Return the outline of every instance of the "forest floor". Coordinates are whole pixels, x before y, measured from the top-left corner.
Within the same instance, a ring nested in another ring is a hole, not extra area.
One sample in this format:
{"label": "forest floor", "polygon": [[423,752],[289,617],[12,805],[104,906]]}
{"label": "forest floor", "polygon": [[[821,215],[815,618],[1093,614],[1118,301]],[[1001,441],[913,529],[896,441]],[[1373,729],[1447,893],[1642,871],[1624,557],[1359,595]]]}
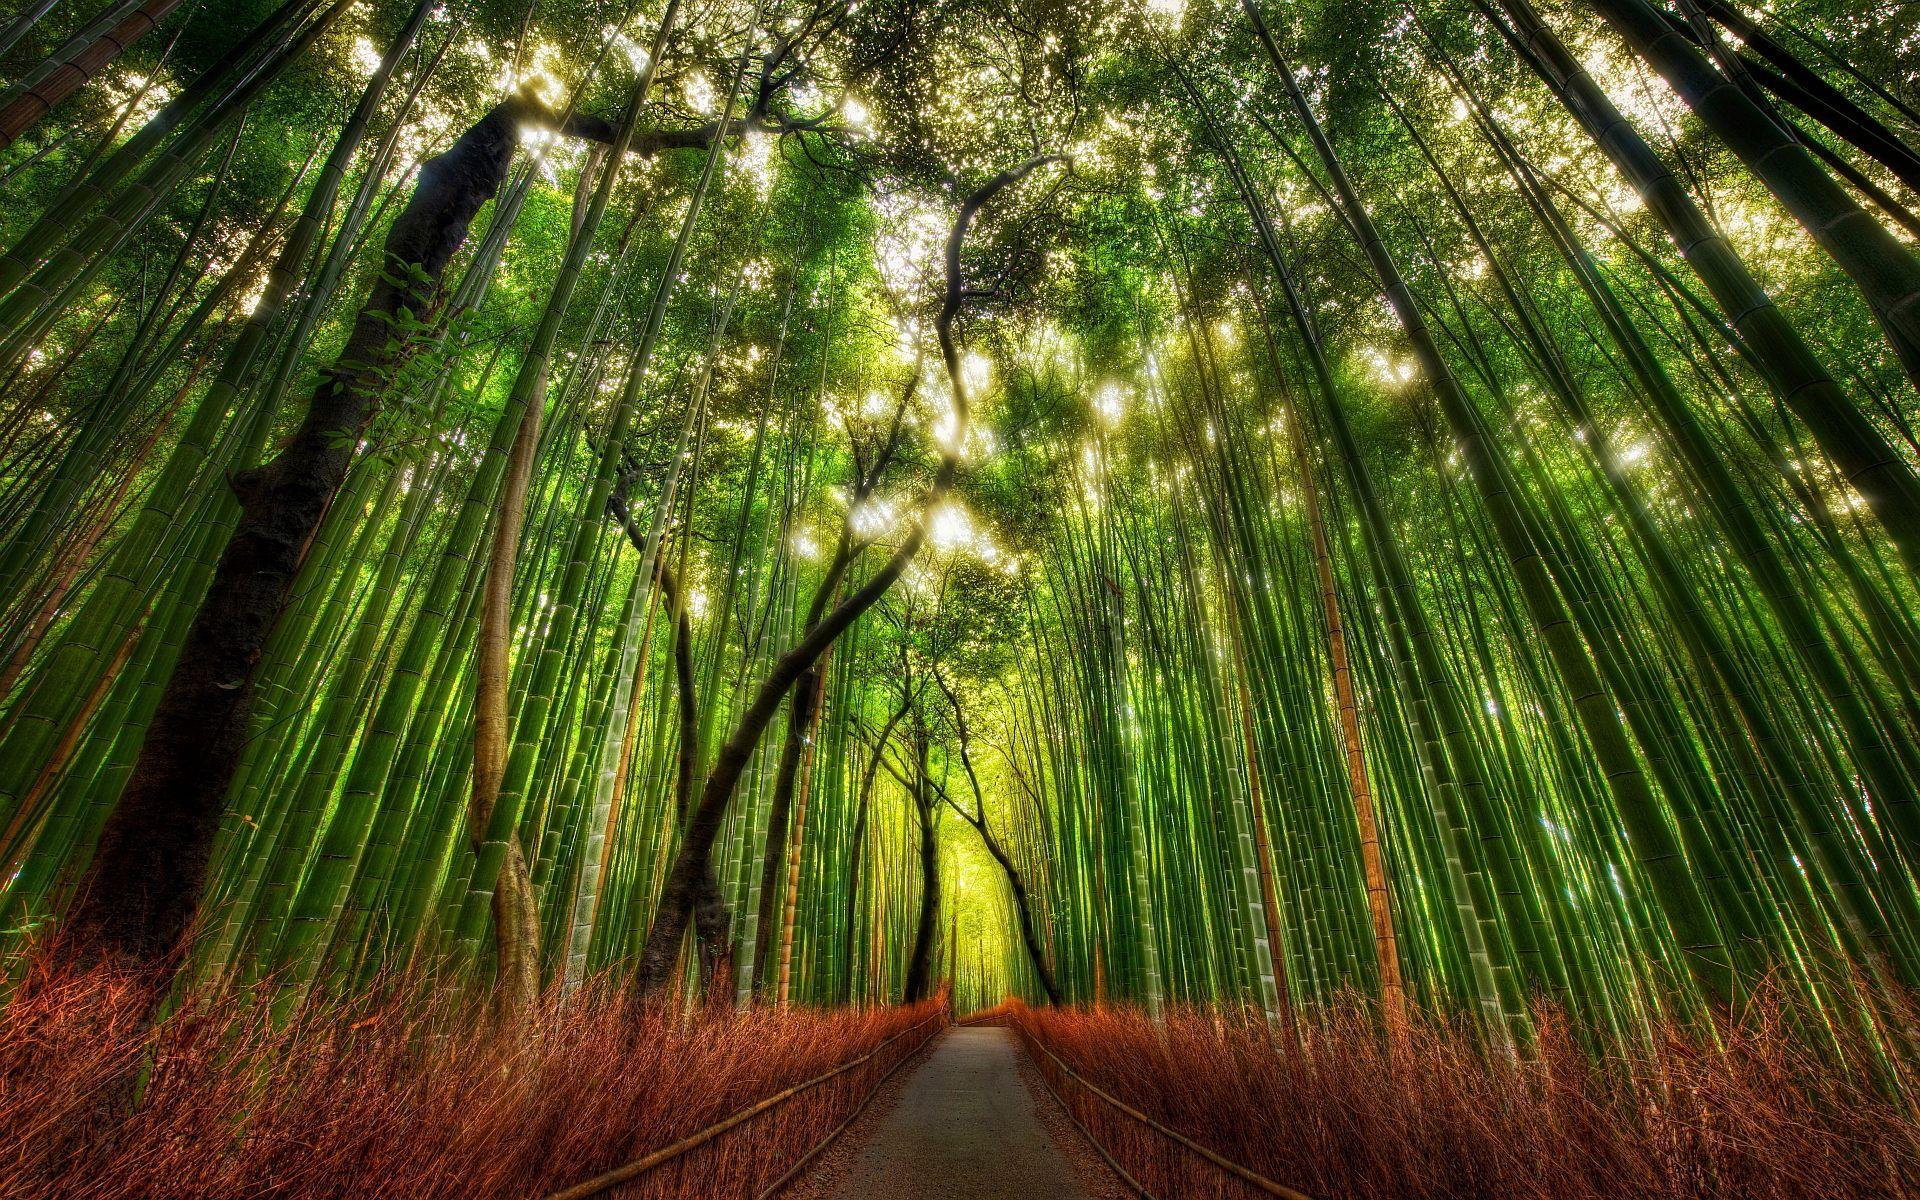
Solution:
{"label": "forest floor", "polygon": [[788,1195],[793,1200],[929,1200],[954,1196],[980,1200],[1115,1200],[1126,1195],[1042,1085],[1011,1031],[1001,1027],[958,1027],[942,1035],[918,1064],[896,1076],[834,1150]]}

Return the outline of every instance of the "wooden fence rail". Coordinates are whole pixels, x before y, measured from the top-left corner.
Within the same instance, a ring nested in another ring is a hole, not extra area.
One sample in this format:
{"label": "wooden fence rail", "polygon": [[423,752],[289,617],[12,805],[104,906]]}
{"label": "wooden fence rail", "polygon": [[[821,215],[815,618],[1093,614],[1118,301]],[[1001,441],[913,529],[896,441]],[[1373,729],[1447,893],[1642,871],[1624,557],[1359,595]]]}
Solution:
{"label": "wooden fence rail", "polygon": [[1080,1120],[1055,1086],[1049,1066],[1086,1093],[1168,1141],[1191,1153],[1213,1168],[1234,1178],[1261,1193],[1286,1200],[1312,1200],[1305,1194],[1268,1179],[1172,1129],[1093,1084],[1035,1038],[1018,1021],[1009,1021],[1033,1056],[1043,1081],[1069,1117],[1107,1163],[1134,1192],[1148,1200],[1153,1200],[1152,1194],[1130,1174]]}
{"label": "wooden fence rail", "polygon": [[[794,1085],[738,1111],[716,1123],[645,1156],[566,1189],[546,1195],[542,1200],[584,1200],[635,1180],[800,1095],[869,1062],[889,1046],[937,1021],[944,1023],[948,1015],[941,1011],[881,1042],[867,1052],[816,1077]],[[934,1035],[930,1033],[883,1073],[847,1118],[798,1160],[790,1170],[761,1194],[763,1198],[775,1194],[842,1133],[900,1065],[912,1057]]]}

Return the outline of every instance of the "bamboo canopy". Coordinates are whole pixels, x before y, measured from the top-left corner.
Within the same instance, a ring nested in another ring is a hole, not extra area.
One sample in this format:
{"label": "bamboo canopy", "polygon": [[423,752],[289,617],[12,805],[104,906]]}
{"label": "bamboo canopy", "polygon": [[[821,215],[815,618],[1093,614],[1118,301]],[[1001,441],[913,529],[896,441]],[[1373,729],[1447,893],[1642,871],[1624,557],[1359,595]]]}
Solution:
{"label": "bamboo canopy", "polygon": [[867,1006],[955,990],[955,1001],[1245,1007],[1288,1041],[1301,1011],[1360,997],[1390,1033],[1414,1011],[1466,1015],[1487,1046],[1524,1054],[1543,999],[1565,1008],[1596,1052],[1743,1006],[1765,982],[1898,1058],[1906,1032],[1877,1026],[1878,1001],[1920,980],[1920,94],[1920,12],[1834,0],[1474,0],[1303,0],[727,0],[74,3],[41,0],[0,29],[0,935],[10,956],[35,949],[154,971],[163,985],[264,984],[283,1018],[334,989],[428,964],[487,990],[503,1015],[598,976],[682,1003]]}

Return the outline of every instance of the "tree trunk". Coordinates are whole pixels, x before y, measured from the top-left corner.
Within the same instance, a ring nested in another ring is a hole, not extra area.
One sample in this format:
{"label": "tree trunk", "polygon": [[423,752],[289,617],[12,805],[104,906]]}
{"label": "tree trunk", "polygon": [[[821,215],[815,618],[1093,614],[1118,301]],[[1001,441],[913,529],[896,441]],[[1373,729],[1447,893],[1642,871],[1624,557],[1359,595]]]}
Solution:
{"label": "tree trunk", "polygon": [[848,596],[775,663],[731,735],[718,752],[676,858],[664,884],[642,954],[635,984],[643,994],[658,994],[669,981],[701,878],[709,872],[712,850],[734,792],[759,741],[789,691],[835,640],[892,587],[925,542],[927,517],[943,502],[959,470],[959,446],[964,442],[970,411],[952,327],[965,295],[958,262],[964,238],[979,210],[998,193],[1058,156],[1044,154],[994,176],[964,200],[946,249],[947,288],[935,326],[953,395],[956,437],[942,456],[918,519],[894,552],[865,584]]}
{"label": "tree trunk", "polygon": [[1920,480],[1898,451],[1837,384],[1674,175],[1560,41],[1544,25],[1528,0],[1497,0],[1507,20],[1494,13],[1487,0],[1476,0],[1482,11],[1513,44],[1636,189],[1715,300],[1752,355],[1754,364],[1783,403],[1805,423],[1821,446],[1865,500],[1894,541],[1910,570],[1920,571]]}
{"label": "tree trunk", "polygon": [[0,34],[0,55],[5,55],[43,19],[59,0],[30,0]]}
{"label": "tree trunk", "polygon": [[389,377],[419,346],[416,338],[395,330],[395,322],[422,321],[432,309],[442,274],[480,208],[497,192],[531,112],[529,100],[519,95],[494,108],[442,154],[423,166],[413,196],[388,233],[383,270],[335,366],[316,390],[300,428],[274,460],[233,480],[243,511],[188,633],[124,790],[106,826],[68,922],[69,952],[82,959],[103,957],[134,968],[157,968],[178,950],[193,918],[227,791],[245,742],[251,695],[261,655],[285,607],[305,551],[346,476],[358,441],[376,412]]}
{"label": "tree trunk", "polygon": [[[666,608],[675,628],[672,655],[674,665],[679,745],[676,756],[675,807],[679,820],[684,823],[690,810],[699,754],[698,700],[692,650],[690,618],[676,574],[661,555],[656,555],[656,571]],[[709,995],[725,992],[727,980],[723,979],[730,950],[730,912],[710,862],[698,886],[692,914],[696,940],[699,944],[703,986]],[[649,537],[633,518],[623,488],[617,488],[609,500],[609,509],[637,550],[645,557]],[[619,779],[623,780],[627,769],[625,757],[633,736],[630,728],[624,747]]]}
{"label": "tree trunk", "polygon": [[1847,142],[1883,165],[1911,190],[1920,194],[1920,157],[1900,135],[1827,82],[1759,30],[1755,24],[1717,0],[1703,0],[1699,7],[1739,38],[1765,62],[1743,53],[1739,58],[1740,66],[1769,92],[1820,123]]}
{"label": "tree trunk", "polygon": [[[474,763],[467,815],[469,841],[475,853],[479,853],[498,798],[510,740],[509,690],[513,584],[534,461],[539,445],[547,391],[544,374],[535,384],[510,451],[482,593],[475,675]],[[538,991],[540,926],[535,895],[519,835],[511,835],[500,882],[492,895],[496,956],[495,1004],[502,1017],[524,1011],[531,1005]]]}
{"label": "tree trunk", "polygon": [[1535,626],[1565,684],[1641,868],[1652,885],[1689,970],[1704,995],[1721,1004],[1731,1003],[1742,986],[1719,924],[1640,765],[1614,697],[1602,679],[1583,636],[1532,540],[1523,498],[1512,485],[1509,468],[1485,432],[1482,421],[1447,364],[1408,286],[1252,0],[1241,3],[1330,179],[1339,203],[1420,363],[1429,386],[1454,433]]}
{"label": "tree trunk", "polygon": [[937,927],[939,904],[938,850],[933,797],[928,779],[927,740],[924,731],[916,731],[915,793],[912,798],[918,820],[921,899],[915,934],[903,988],[902,1003],[911,1005],[925,998],[930,993],[934,942]]}
{"label": "tree trunk", "polygon": [[1718,71],[1686,35],[1673,29],[1647,0],[1587,0],[1590,4],[1678,93],[1703,123],[1745,163],[1844,271],[1852,277],[1879,320],[1910,378],[1920,385],[1920,258],[1850,197],[1799,142],[1741,88]]}
{"label": "tree trunk", "polygon": [[58,61],[48,64],[50,69],[0,109],[0,150],[7,147],[73,92],[85,84],[117,59],[128,45],[151,30],[177,6],[180,0],[145,0],[113,25],[76,45]]}
{"label": "tree trunk", "polygon": [[935,677],[953,712],[962,766],[974,798],[975,812],[970,814],[948,800],[949,805],[978,833],[990,855],[1001,869],[1008,883],[1023,943],[1049,1005],[1058,1006],[1062,998],[1044,946],[1039,937],[1025,880],[1007,852],[991,832],[986,819],[983,795],[972,760],[970,731],[957,695],[936,669]]}
{"label": "tree trunk", "polygon": [[776,1003],[783,1009],[789,1004],[793,944],[796,924],[800,865],[811,780],[815,730],[821,709],[826,681],[826,662],[832,658],[831,650],[814,670],[812,693],[804,736],[793,813],[792,827],[786,857],[786,873],[780,930]]}
{"label": "tree trunk", "polygon": [[769,983],[766,977],[773,946],[774,917],[780,893],[780,873],[785,860],[795,792],[824,677],[819,665],[809,669],[795,684],[789,712],[786,736],[777,768],[773,794],[770,801],[759,892],[758,929],[751,980],[756,993]]}
{"label": "tree trunk", "polygon": [[855,932],[861,875],[865,856],[865,840],[872,794],[886,746],[893,730],[910,710],[914,695],[903,657],[902,670],[903,699],[901,706],[892,713],[875,738],[870,757],[864,769],[857,798],[855,822],[849,839],[849,862],[847,890],[844,900],[843,930],[847,947],[844,978],[840,998],[843,1003],[851,1003],[859,994],[854,990]]}
{"label": "tree trunk", "polygon": [[1004,848],[992,834],[983,817],[980,821],[969,820],[981,837],[984,845],[1002,870],[1009,886],[1023,943],[1049,1005],[1062,1004],[1062,996],[1033,916],[1031,899],[1023,877]]}
{"label": "tree trunk", "polygon": [[1316,481],[1297,407],[1289,404],[1285,417],[1311,535],[1321,607],[1324,615],[1343,754],[1359,838],[1363,871],[1373,929],[1383,1014],[1390,1032],[1397,1036],[1404,1032],[1407,1014],[1405,988],[1399,960],[1396,932],[1370,777],[1367,769],[1342,615]]}
{"label": "tree trunk", "polygon": [[[675,621],[675,636],[672,650],[676,682],[679,731],[675,791],[676,813],[683,822],[690,810],[699,755],[697,699],[689,615],[675,573],[662,561],[661,572],[662,587]],[[731,981],[727,965],[731,949],[730,910],[710,862],[696,895],[693,911],[693,928],[698,946],[703,987],[709,998],[727,994]]]}

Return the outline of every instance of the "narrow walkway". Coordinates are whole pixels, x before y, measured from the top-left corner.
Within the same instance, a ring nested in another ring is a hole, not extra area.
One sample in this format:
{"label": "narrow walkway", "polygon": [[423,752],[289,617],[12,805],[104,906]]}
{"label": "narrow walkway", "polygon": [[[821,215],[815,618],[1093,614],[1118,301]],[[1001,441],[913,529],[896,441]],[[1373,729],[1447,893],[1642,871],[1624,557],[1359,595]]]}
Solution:
{"label": "narrow walkway", "polygon": [[1008,1029],[982,1026],[952,1028],[908,1080],[900,1099],[853,1163],[836,1197],[842,1200],[1088,1200],[1071,1165],[1051,1141],[1019,1072],[1019,1048]]}

